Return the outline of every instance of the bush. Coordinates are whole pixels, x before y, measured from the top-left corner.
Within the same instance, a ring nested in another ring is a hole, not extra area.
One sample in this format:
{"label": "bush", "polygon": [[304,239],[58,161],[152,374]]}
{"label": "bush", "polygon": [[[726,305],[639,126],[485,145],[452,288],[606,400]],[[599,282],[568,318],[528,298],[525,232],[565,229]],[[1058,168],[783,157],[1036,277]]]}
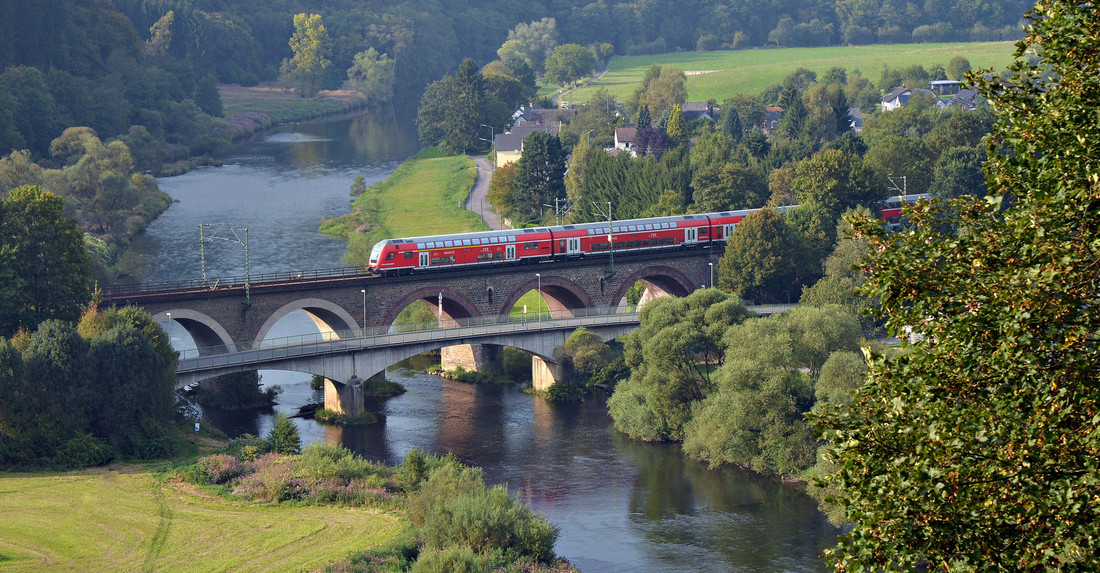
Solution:
{"label": "bush", "polygon": [[67,466],[78,468],[104,465],[114,459],[115,453],[111,445],[89,434],[83,433],[69,440],[58,449],[57,454],[60,461]]}
{"label": "bush", "polygon": [[[513,550],[522,555],[530,556],[541,562],[547,562],[553,558],[553,547],[558,535],[557,528],[535,513],[531,509],[509,495],[504,485],[495,486],[486,490],[482,482],[481,491],[465,495],[448,496],[440,503],[435,503],[430,507],[420,531],[421,537],[427,547],[467,546],[478,552],[490,551],[494,549]],[[430,478],[424,489],[432,488],[435,484]]]}
{"label": "bush", "polygon": [[445,549],[436,551],[430,550],[421,552],[418,559],[409,571],[413,573],[479,573],[488,571],[486,558],[479,555],[469,548],[465,547],[450,547]]}
{"label": "bush", "polygon": [[265,440],[257,436],[250,434],[245,434],[229,441],[227,447],[227,451],[246,461],[253,461],[259,456],[271,451],[271,445]]}
{"label": "bush", "polygon": [[246,473],[246,467],[235,457],[223,454],[217,454],[201,458],[197,461],[195,477],[199,478],[202,482],[210,484],[224,484]]}

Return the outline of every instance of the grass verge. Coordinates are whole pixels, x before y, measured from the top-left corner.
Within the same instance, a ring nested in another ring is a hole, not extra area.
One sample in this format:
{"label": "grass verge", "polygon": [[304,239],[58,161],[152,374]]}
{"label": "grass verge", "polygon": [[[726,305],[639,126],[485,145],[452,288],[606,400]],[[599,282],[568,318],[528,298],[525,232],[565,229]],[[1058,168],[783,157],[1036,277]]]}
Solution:
{"label": "grass verge", "polygon": [[350,213],[323,222],[319,231],[346,239],[348,246],[343,263],[354,266],[366,266],[370,250],[377,241],[388,238],[465,232],[488,229],[476,213],[464,209],[464,203],[477,178],[476,166],[468,156],[444,156],[432,147],[424,150],[405,162],[387,179],[375,184],[353,202]]}
{"label": "grass verge", "polygon": [[349,552],[388,543],[406,527],[400,519],[373,508],[278,505],[243,503],[207,494],[193,485],[160,479],[153,466],[115,465],[104,468],[68,473],[0,473],[0,567],[0,571],[69,570],[92,571],[150,570],[179,571],[233,570],[238,571],[314,570],[344,558]]}
{"label": "grass verge", "polygon": [[605,88],[619,101],[627,101],[640,81],[645,71],[653,64],[680,68],[689,74],[686,83],[688,101],[722,100],[737,94],[757,94],[778,83],[801,66],[821,75],[830,68],[841,67],[850,72],[859,69],[866,78],[878,83],[884,64],[894,69],[920,64],[927,68],[937,64],[945,66],[954,56],[963,56],[970,61],[972,68],[1003,68],[1012,62],[1013,42],[985,42],[979,43],[908,44],[836,47],[738,50],[732,51],[687,52],[642,56],[618,57],[611,60],[603,77],[587,86],[575,90],[569,95],[572,102],[588,101],[596,89]]}

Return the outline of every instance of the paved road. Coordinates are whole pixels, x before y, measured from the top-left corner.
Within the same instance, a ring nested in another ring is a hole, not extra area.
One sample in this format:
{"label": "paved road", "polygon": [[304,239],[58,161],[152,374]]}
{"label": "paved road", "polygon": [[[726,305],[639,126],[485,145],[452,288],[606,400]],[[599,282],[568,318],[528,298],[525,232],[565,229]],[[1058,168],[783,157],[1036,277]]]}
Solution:
{"label": "paved road", "polygon": [[486,156],[474,156],[473,159],[477,167],[477,177],[474,187],[469,196],[465,205],[466,209],[479,214],[486,224],[492,230],[504,229],[499,215],[492,208],[487,199],[489,184],[492,174],[492,168]]}

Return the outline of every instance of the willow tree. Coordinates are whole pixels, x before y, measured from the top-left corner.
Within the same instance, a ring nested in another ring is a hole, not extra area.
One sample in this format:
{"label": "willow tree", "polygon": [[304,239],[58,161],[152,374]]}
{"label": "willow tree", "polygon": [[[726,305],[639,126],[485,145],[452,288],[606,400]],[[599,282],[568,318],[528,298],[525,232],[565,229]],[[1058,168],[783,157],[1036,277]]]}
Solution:
{"label": "willow tree", "polygon": [[878,297],[893,329],[907,328],[924,338],[895,359],[873,358],[867,380],[854,401],[819,418],[822,435],[831,442],[838,471],[829,481],[854,527],[832,554],[839,570],[907,569],[1088,571],[1096,568],[1100,545],[1100,387],[1097,383],[1100,283],[1096,279],[1100,258],[1100,132],[1095,97],[1100,90],[1100,9],[1094,1],[1040,0],[1029,13],[1025,39],[1018,43],[1010,77],[986,79],[970,74],[999,116],[990,141],[986,198],[919,205],[910,211],[911,230],[889,236],[866,220],[860,230],[872,238],[872,256],[868,263],[869,293]]}

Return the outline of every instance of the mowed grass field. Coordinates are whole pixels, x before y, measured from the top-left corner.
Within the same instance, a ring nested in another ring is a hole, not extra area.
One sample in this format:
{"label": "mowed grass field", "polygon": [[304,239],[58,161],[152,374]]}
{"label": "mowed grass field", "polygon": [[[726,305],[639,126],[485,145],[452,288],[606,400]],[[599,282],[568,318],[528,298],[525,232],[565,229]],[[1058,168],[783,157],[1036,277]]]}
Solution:
{"label": "mowed grass field", "polygon": [[150,468],[118,466],[68,473],[0,473],[0,571],[276,571],[316,570],[345,557],[349,552],[388,542],[404,528],[401,518],[375,509],[361,508],[266,505],[235,502],[204,493],[187,484],[158,480]]}
{"label": "mowed grass field", "polygon": [[428,148],[401,164],[391,176],[375,184],[353,201],[350,213],[324,221],[319,228],[321,232],[344,238],[349,244],[344,259],[344,264],[366,266],[373,243],[386,238],[407,237],[486,230],[486,226],[477,213],[464,209],[464,203],[477,178],[477,168],[473,161],[466,155],[444,156],[434,148]]}
{"label": "mowed grass field", "polygon": [[[649,67],[654,64],[679,68],[688,74],[686,85],[689,101],[723,100],[737,94],[757,94],[778,83],[801,66],[821,75],[830,68],[841,67],[849,71],[860,70],[864,77],[878,84],[884,64],[893,69],[920,64],[927,69],[938,64],[945,67],[954,56],[963,56],[969,60],[973,69],[988,68],[999,70],[1011,63],[1015,43],[1009,42],[876,45],[870,46],[768,49],[677,53],[643,56],[619,57],[611,60],[603,77],[585,87],[574,90],[564,98],[574,103],[586,102],[597,88],[605,88],[619,101],[627,101]],[[876,86],[888,90],[896,86]]]}

